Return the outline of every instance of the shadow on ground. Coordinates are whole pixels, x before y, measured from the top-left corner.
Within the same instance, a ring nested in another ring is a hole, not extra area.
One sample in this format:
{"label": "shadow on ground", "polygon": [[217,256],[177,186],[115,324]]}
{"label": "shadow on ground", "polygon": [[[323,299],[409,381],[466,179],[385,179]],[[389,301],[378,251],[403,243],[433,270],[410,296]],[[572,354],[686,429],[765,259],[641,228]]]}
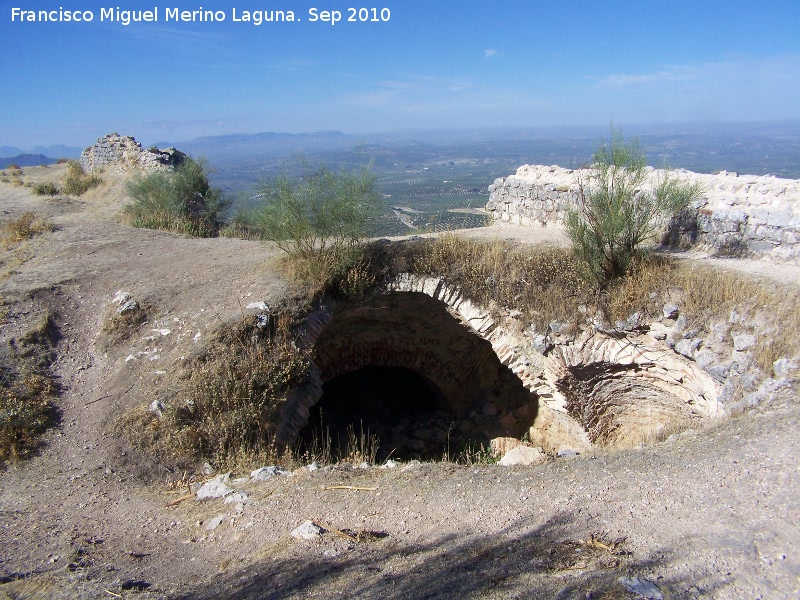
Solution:
{"label": "shadow on ground", "polygon": [[626,551],[624,540],[614,549],[614,540],[602,535],[598,545],[588,544],[592,531],[571,515],[564,513],[536,529],[520,521],[490,534],[447,534],[426,542],[398,542],[388,538],[364,543],[354,543],[328,533],[316,540],[294,542],[261,550],[263,555],[277,554],[257,560],[240,570],[222,575],[209,585],[191,591],[180,598],[274,599],[319,597],[330,598],[532,598],[553,599],[596,598],[636,598],[618,581],[620,577],[638,576],[657,583],[665,598],[686,597],[708,593],[723,586],[723,582],[709,584],[709,577],[704,577],[703,589],[692,588],[694,581],[685,581],[671,563],[679,557],[674,552],[661,550],[643,558]]}

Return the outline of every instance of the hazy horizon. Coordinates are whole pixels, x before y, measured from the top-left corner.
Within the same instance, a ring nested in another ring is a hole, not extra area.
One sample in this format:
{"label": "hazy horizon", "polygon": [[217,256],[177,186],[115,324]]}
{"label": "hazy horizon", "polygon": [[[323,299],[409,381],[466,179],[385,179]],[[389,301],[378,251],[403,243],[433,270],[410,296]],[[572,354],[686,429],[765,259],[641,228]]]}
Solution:
{"label": "hazy horizon", "polygon": [[[638,2],[572,3],[513,0],[492,5],[474,0],[386,0],[373,12],[352,14],[341,0],[333,0],[324,8],[342,12],[335,25],[309,2],[299,0],[270,3],[269,10],[282,10],[285,20],[277,22],[241,22],[244,11],[259,8],[225,0],[206,0],[202,5],[214,19],[178,20],[165,14],[171,5],[151,0],[128,0],[118,6],[124,14],[154,17],[149,21],[125,23],[90,0],[36,0],[34,21],[24,19],[20,8],[7,5],[0,13],[0,45],[7,59],[0,108],[0,145],[28,147],[58,144],[83,147],[111,131],[133,135],[145,144],[163,140],[180,141],[238,132],[341,130],[357,136],[389,131],[590,126],[605,131],[611,121],[626,128],[653,123],[765,122],[800,119],[800,41],[795,28],[800,19],[800,2],[779,0],[767,7],[750,2]],[[83,21],[65,21],[68,11],[81,11]],[[51,11],[45,20],[38,20],[39,11]]]}
{"label": "hazy horizon", "polygon": [[[662,123],[637,123],[627,124],[610,121],[599,125],[574,125],[527,127],[507,127],[415,128],[362,132],[358,133],[340,129],[285,131],[233,131],[225,134],[215,133],[184,139],[143,139],[134,131],[128,131],[118,128],[107,131],[92,138],[71,143],[60,139],[43,140],[39,143],[21,144],[8,143],[5,139],[0,139],[0,148],[13,147],[25,153],[37,153],[49,147],[87,148],[104,136],[113,133],[132,136],[146,148],[153,145],[176,145],[180,150],[180,144],[206,139],[267,135],[294,136],[307,136],[321,134],[341,134],[350,138],[374,139],[379,138],[392,138],[404,141],[424,140],[433,143],[446,143],[451,139],[469,136],[485,141],[514,140],[529,137],[540,138],[558,136],[567,138],[576,137],[582,139],[589,137],[607,138],[612,126],[620,131],[627,137],[637,137],[643,135],[678,135],[706,130],[717,131],[740,131],[744,133],[753,128],[766,127],[774,128],[789,127],[800,127],[800,119],[783,119],[756,121],[717,121]],[[7,157],[0,153],[0,158]]]}

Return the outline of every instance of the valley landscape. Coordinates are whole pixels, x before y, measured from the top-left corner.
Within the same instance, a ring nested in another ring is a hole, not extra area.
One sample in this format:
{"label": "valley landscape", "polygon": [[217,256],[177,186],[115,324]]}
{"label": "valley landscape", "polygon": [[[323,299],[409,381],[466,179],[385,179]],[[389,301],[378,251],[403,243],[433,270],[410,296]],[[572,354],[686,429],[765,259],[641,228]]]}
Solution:
{"label": "valley landscape", "polygon": [[[229,215],[246,206],[260,181],[274,177],[287,167],[297,169],[299,159],[336,170],[371,165],[384,199],[384,213],[375,225],[375,235],[391,236],[483,226],[486,220],[473,209],[482,209],[488,199],[487,187],[494,179],[513,173],[521,164],[540,164],[574,168],[589,163],[599,141],[609,137],[608,128],[566,127],[537,129],[416,132],[389,134],[356,135],[330,131],[305,134],[258,133],[208,137],[191,140],[156,141],[153,145],[162,148],[174,146],[210,164],[212,181],[233,199]],[[800,177],[800,123],[791,122],[691,124],[674,126],[640,125],[623,130],[640,140],[652,165],[712,174],[722,170],[795,179]],[[26,154],[28,167],[54,163],[57,158],[77,158],[82,148],[54,147],[30,148],[30,152],[50,152],[50,156]],[[22,162],[23,151],[18,148],[0,147],[0,166]]]}
{"label": "valley landscape", "polygon": [[29,0],[0,8],[0,48],[6,58],[0,100],[0,599],[286,599],[797,600],[800,596],[800,89],[800,2],[507,2],[390,0],[374,6],[276,1],[267,7],[209,0],[198,6],[134,2],[101,8],[86,1]]}
{"label": "valley landscape", "polygon": [[[426,359],[419,368],[442,390],[477,385],[448,363],[467,351],[455,330],[486,336],[493,348],[479,364],[500,358],[538,398],[538,411],[512,413],[531,432],[511,434],[539,453],[524,466],[502,466],[486,447],[459,445],[456,432],[507,421],[497,400],[470,412],[441,442],[421,433],[447,414],[448,398],[433,416],[401,411],[408,443],[393,433],[395,448],[377,462],[366,438],[327,457],[308,446],[295,455],[200,460],[178,459],[169,445],[148,446],[149,432],[180,424],[157,425],[194,387],[198,358],[238,348],[223,334],[300,302],[304,292],[282,267],[280,252],[270,243],[222,237],[203,239],[130,227],[121,211],[130,201],[125,183],[135,170],[104,167],[99,185],[80,195],[36,196],[29,190],[46,182],[59,186],[67,171],[64,165],[22,168],[0,183],[6,224],[29,212],[50,225],[19,241],[7,237],[3,258],[5,372],[13,379],[27,372],[51,378],[52,425],[26,449],[26,460],[9,459],[2,475],[2,593],[8,598],[51,597],[460,597],[531,598],[794,597],[798,589],[798,467],[794,429],[798,413],[795,354],[757,367],[759,353],[777,338],[767,315],[781,315],[789,349],[796,343],[798,267],[794,263],[742,258],[713,258],[695,251],[677,259],[691,284],[691,272],[744,290],[736,304],[722,304],[698,330],[713,354],[740,361],[719,399],[715,418],[654,405],[648,394],[629,404],[621,390],[608,397],[621,429],[604,443],[592,442],[546,400],[561,393],[547,377],[551,358],[584,346],[584,361],[626,360],[610,339],[590,351],[583,337],[557,333],[537,309],[571,315],[571,300],[558,309],[503,287],[517,276],[494,270],[495,284],[483,285],[481,251],[504,247],[511,264],[568,244],[559,229],[490,224],[484,211],[481,225],[441,237],[440,257],[405,283],[397,278],[393,292],[380,288],[359,300],[321,300],[299,313],[304,327],[318,364],[333,378],[348,351],[378,334],[398,349],[409,343]],[[381,177],[382,191],[395,190],[411,215],[481,207],[489,192],[472,173],[477,163],[419,162],[417,172]],[[684,369],[684,386],[705,380],[693,362],[653,341],[682,331],[657,298],[641,327],[626,333],[627,343],[671,356],[668,369]],[[556,350],[536,350],[521,327],[542,320]],[[365,327],[360,307],[381,307],[382,298],[396,298],[393,312]],[[404,303],[428,293],[448,309],[439,317],[433,305],[424,313]],[[415,246],[388,246],[392,263],[408,270]],[[124,302],[134,302],[143,315],[120,329],[115,317]],[[383,411],[396,411],[409,384],[400,378]],[[750,294],[775,295],[766,314],[750,302]],[[479,268],[477,289],[459,265],[454,272],[447,260]],[[361,426],[380,427],[385,415],[363,413]],[[460,186],[436,183],[463,168]],[[426,273],[461,289],[429,285]],[[387,364],[377,344],[369,361]],[[412,222],[411,234],[431,225]],[[485,365],[469,376],[487,377]],[[703,402],[718,396],[707,388]],[[456,318],[456,329],[440,320]]]}

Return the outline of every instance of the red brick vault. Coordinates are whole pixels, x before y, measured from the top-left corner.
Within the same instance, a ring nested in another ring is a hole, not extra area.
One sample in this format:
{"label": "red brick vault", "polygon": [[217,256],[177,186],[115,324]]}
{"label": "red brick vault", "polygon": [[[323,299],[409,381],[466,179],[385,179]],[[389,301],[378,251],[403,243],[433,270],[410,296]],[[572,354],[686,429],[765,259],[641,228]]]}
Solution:
{"label": "red brick vault", "polygon": [[378,434],[387,453],[393,449],[395,457],[441,455],[449,440],[452,449],[469,442],[488,444],[491,438],[501,436],[521,437],[535,421],[538,403],[538,394],[525,388],[522,381],[500,360],[491,344],[453,314],[448,303],[422,291],[391,291],[360,304],[327,305],[308,318],[305,343],[312,349],[314,377],[309,390],[290,401],[285,412],[282,433],[283,441],[289,441],[300,433],[309,438],[308,426],[329,426],[339,430],[351,424]]}
{"label": "red brick vault", "polygon": [[327,302],[307,317],[301,343],[311,351],[313,363],[310,383],[287,399],[279,424],[278,443],[287,444],[309,434],[308,426],[367,425],[371,433],[379,433],[386,450],[399,449],[396,455],[433,455],[444,450],[446,442],[487,444],[492,437],[529,435],[532,442],[553,453],[564,447],[585,450],[595,444],[631,448],[663,433],[686,427],[697,419],[715,418],[723,414],[718,402],[719,384],[699,366],[644,332],[607,332],[588,326],[567,339],[553,338],[549,351],[537,347],[535,332],[516,310],[478,306],[440,278],[402,274],[378,295],[360,304]]}

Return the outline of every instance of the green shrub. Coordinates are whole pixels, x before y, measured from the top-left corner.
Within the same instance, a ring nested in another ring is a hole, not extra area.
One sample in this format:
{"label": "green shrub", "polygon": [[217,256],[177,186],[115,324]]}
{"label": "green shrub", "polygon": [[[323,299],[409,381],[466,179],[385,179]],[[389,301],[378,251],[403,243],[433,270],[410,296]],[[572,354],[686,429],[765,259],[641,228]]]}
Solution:
{"label": "green shrub", "polygon": [[685,208],[703,192],[700,183],[684,183],[666,172],[653,186],[649,185],[645,154],[636,140],[626,143],[620,134],[612,128],[612,137],[610,145],[603,144],[594,154],[590,177],[580,182],[576,206],[568,210],[565,225],[576,252],[585,262],[592,274],[601,282],[607,282],[626,273],[631,263],[641,251],[642,244],[655,233],[660,220],[673,216]]}
{"label": "green shrub", "polygon": [[33,186],[32,191],[33,194],[41,196],[55,196],[60,193],[60,189],[54,184],[50,182],[43,182]]}
{"label": "green shrub", "polygon": [[324,166],[314,169],[303,163],[300,177],[292,177],[287,169],[278,177],[263,183],[256,196],[260,201],[259,206],[237,216],[237,227],[246,229],[252,236],[272,241],[289,256],[285,264],[295,279],[314,288],[324,287],[326,283],[344,272],[361,258],[360,246],[369,233],[371,219],[376,213],[380,198],[373,175],[368,166],[357,172],[332,172]]}
{"label": "green shrub", "polygon": [[61,190],[65,194],[73,196],[79,196],[102,183],[102,179],[98,176],[93,174],[88,174],[84,172],[78,161],[67,161],[67,174]]}
{"label": "green shrub", "polygon": [[133,226],[181,232],[197,237],[209,237],[217,232],[220,217],[229,204],[222,197],[221,191],[211,187],[208,180],[207,171],[202,163],[187,158],[180,166],[173,170],[157,170],[145,174],[137,173],[127,184],[127,190],[134,202],[125,208],[125,213]]}

